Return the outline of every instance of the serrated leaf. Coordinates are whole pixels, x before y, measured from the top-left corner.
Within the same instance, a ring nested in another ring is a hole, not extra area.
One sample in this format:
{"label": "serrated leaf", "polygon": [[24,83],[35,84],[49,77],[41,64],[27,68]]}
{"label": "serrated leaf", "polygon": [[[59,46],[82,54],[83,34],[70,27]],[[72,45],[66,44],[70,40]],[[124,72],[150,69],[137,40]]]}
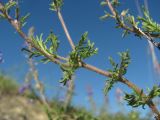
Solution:
{"label": "serrated leaf", "polygon": [[0,20],[1,20],[5,19],[5,15],[2,13],[0,13]]}
{"label": "serrated leaf", "polygon": [[116,64],[111,56],[110,58],[109,56],[109,61],[112,66],[116,66]]}
{"label": "serrated leaf", "polygon": [[131,33],[127,30],[124,30],[122,36],[123,38],[127,36],[127,35]]}
{"label": "serrated leaf", "polygon": [[121,16],[124,16],[122,17],[126,16],[127,12],[128,14],[129,9],[125,10],[124,9],[121,13]]}
{"label": "serrated leaf", "polygon": [[26,15],[21,17],[20,19],[20,23],[21,27],[24,27],[25,26],[27,22],[25,21],[29,18],[30,14],[31,13],[27,13]]}
{"label": "serrated leaf", "polygon": [[47,38],[45,42],[47,44],[49,41],[51,44],[51,45],[49,49],[50,53],[56,53],[59,46],[59,42],[57,36],[51,32]]}
{"label": "serrated leaf", "polygon": [[11,1],[7,2],[4,6],[4,9],[7,11],[13,7],[16,6],[17,3],[15,1],[9,2]]}
{"label": "serrated leaf", "polygon": [[112,16],[108,13],[100,17],[101,20],[105,20],[110,17]]}
{"label": "serrated leaf", "polygon": [[107,80],[106,83],[104,90],[105,95],[109,92],[115,83],[117,81],[114,81],[114,80],[110,78],[110,79]]}
{"label": "serrated leaf", "polygon": [[99,4],[102,6],[107,6],[107,2],[103,1]]}

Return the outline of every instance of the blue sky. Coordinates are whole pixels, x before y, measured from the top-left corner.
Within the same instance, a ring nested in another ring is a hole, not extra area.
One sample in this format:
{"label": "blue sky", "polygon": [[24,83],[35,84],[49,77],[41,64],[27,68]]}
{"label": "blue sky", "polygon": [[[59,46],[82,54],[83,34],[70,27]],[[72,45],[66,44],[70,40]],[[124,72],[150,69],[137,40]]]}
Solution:
{"label": "blue sky", "polygon": [[[113,20],[109,18],[106,22],[101,20],[98,18],[104,14],[104,10],[108,10],[109,9],[100,6],[100,0],[68,0],[64,1],[64,5],[62,11],[63,16],[72,37],[74,43],[77,43],[81,35],[87,30],[89,34],[89,39],[94,42],[96,46],[99,50],[98,54],[85,61],[102,69],[106,70],[111,67],[108,61],[108,57],[111,56],[118,62],[118,57],[117,53],[129,49],[131,54],[131,59],[132,61],[129,67],[126,77],[131,81],[136,84],[141,88],[151,87],[154,83],[153,71],[150,57],[147,52],[148,45],[146,41],[147,40],[135,38],[132,34],[124,38],[121,37],[122,31],[123,30],[115,29],[115,24]],[[44,37],[48,35],[51,29],[58,37],[61,42],[59,50],[59,54],[66,56],[71,49],[55,13],[49,10],[49,0],[21,0],[20,4],[23,15],[29,12],[31,15],[26,26],[25,25],[24,31],[27,32],[28,27],[34,26],[36,34],[44,33]],[[4,70],[13,76],[17,79],[22,82],[25,75],[28,69],[24,55],[21,49],[24,43],[23,39],[19,37],[13,28],[5,21],[0,21],[0,52],[2,50],[5,61],[3,64],[0,64],[0,69]],[[94,97],[98,106],[100,106],[103,102],[103,96],[104,98],[103,90],[106,78],[105,77],[84,69],[81,69],[76,72],[76,76],[75,78],[76,82],[75,87],[76,85],[75,95],[73,101],[73,103],[80,106],[81,105],[89,107],[86,97],[87,97],[86,88],[89,85],[93,87]],[[62,75],[62,73],[57,65],[55,65],[52,63],[47,64],[39,63],[37,67],[40,74],[40,78],[45,84],[47,88],[47,95],[51,96],[52,94],[56,94],[59,85],[59,81]],[[149,9],[152,17],[159,23],[159,15],[160,7],[159,9],[160,1],[158,0],[153,1],[149,0]],[[116,87],[122,88],[122,90],[130,92],[131,90],[127,87],[118,83],[109,93],[111,108],[115,108],[115,91]],[[138,15],[134,0],[127,0],[122,2],[120,9],[125,9],[129,7],[131,14]],[[156,50],[157,54],[160,51]]]}

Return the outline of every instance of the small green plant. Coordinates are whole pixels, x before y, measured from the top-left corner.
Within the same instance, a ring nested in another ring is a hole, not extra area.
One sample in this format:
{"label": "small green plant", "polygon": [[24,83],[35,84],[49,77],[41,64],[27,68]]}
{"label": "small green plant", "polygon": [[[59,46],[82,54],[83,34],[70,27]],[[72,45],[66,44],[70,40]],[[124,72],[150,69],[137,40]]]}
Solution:
{"label": "small green plant", "polygon": [[108,80],[107,79],[106,85],[104,89],[105,94],[107,94],[112,87],[113,87],[114,83],[118,82],[126,73],[127,72],[127,68],[130,62],[130,58],[129,51],[125,52],[119,53],[120,58],[121,56],[121,60],[120,64],[115,63],[113,59],[110,57],[109,58],[110,64],[112,65],[113,69],[109,69],[108,71],[110,72],[111,76]]}

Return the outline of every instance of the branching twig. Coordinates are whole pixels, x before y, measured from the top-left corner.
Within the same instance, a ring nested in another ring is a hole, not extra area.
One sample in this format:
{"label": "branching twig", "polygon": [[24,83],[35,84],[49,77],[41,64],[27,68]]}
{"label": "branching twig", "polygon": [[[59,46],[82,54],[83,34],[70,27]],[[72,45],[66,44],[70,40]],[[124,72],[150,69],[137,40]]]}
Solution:
{"label": "branching twig", "polygon": [[[60,57],[55,58],[51,55],[44,52],[32,43],[32,40],[27,37],[24,32],[20,29],[18,25],[18,21],[16,21],[9,16],[8,14],[4,13],[3,13],[6,17],[7,19],[16,30],[22,38],[28,42],[33,47],[43,54],[43,55],[49,59],[53,62],[60,65],[61,63],[62,65],[62,62],[58,60],[66,60],[67,62],[67,58],[63,59]],[[102,70],[94,66],[87,64],[83,62],[82,63],[82,67],[95,72],[99,74],[107,77],[111,77],[113,75],[110,72]],[[126,85],[130,88],[134,90],[137,94],[141,94],[141,89],[139,88],[134,84],[128,80],[124,78],[120,78],[118,81]],[[160,119],[160,114],[158,110],[152,101],[149,104],[148,102],[148,106],[152,109],[153,113],[155,113],[157,117],[157,120],[160,120],[159,117]],[[73,48],[74,45],[72,41],[72,44],[70,40],[70,43],[72,47],[73,49],[74,47]],[[4,6],[3,5],[0,1],[0,8]],[[109,0],[106,0],[106,1],[110,3]],[[68,31],[66,27],[65,25],[65,30],[67,30]],[[112,9],[113,14],[115,14],[113,10]],[[145,94],[142,96],[146,96]],[[71,40],[70,37],[69,39]],[[112,7],[111,5],[110,7]],[[63,23],[62,25],[64,25]],[[63,22],[64,24],[64,21]]]}
{"label": "branching twig", "polygon": [[[23,39],[27,41],[26,42],[32,46],[34,48],[40,52],[47,58],[48,58],[53,62],[57,64],[64,64],[59,60],[66,60],[68,59],[57,55],[56,54],[56,58],[55,55],[50,54],[45,52],[35,45],[32,41],[33,40],[29,38],[21,29],[19,25],[19,21],[18,21],[15,19],[14,19],[10,16],[4,11],[2,11],[5,16],[10,24],[12,25]],[[2,7],[3,9],[3,5],[0,1],[0,9]]]}
{"label": "branching twig", "polygon": [[[119,18],[115,10],[109,0],[106,0],[106,4],[107,3],[110,10],[113,15],[117,21],[121,23],[120,26],[126,30],[127,30],[133,33],[137,33],[137,32],[139,33],[146,38],[146,41],[147,39],[149,43],[151,43],[158,48],[159,48],[159,45],[155,42],[154,42],[152,37],[147,35],[147,34],[143,32],[140,28],[135,27],[134,29],[130,28],[124,24],[120,22],[122,21],[119,20]],[[141,93],[141,89],[140,89],[136,86],[133,84],[128,80],[124,78],[120,78],[122,79],[120,81],[125,84],[129,86],[128,87],[132,88],[134,90],[138,93]],[[158,110],[152,101],[148,103],[148,106],[151,108],[152,112],[156,114],[157,115],[156,119],[160,120],[160,114]],[[143,96],[146,96],[144,93]]]}
{"label": "branching twig", "polygon": [[120,27],[130,32],[137,34],[137,33],[141,35],[145,38],[146,38],[146,40],[150,42],[156,47],[159,49],[160,49],[160,44],[155,42],[154,40],[153,42],[153,38],[156,37],[158,38],[159,36],[160,35],[148,34],[144,32],[139,28],[135,26],[132,27],[134,28],[131,28],[127,26],[121,21],[119,16],[116,11],[112,5],[109,0],[106,0],[106,4],[107,3],[110,10],[113,15],[113,16],[118,23],[119,23]]}

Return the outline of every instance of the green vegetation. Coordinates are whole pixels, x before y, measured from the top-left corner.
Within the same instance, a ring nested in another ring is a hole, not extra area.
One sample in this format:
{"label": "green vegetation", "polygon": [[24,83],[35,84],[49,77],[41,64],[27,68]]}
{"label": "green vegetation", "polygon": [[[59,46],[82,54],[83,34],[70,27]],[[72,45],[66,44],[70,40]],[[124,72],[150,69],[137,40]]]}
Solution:
{"label": "green vegetation", "polygon": [[[122,114],[122,112],[114,113],[114,114],[104,109],[104,110],[99,112],[97,115],[93,115],[91,111],[86,110],[85,108],[82,108],[71,106],[70,105],[66,111],[63,107],[63,104],[57,100],[53,99],[55,100],[50,101],[49,104],[51,108],[51,112],[48,113],[48,116],[54,116],[54,119],[52,120],[149,120],[149,118],[140,118],[140,113],[134,111],[124,114],[124,110]],[[40,101],[35,93],[32,93],[33,91],[30,92],[30,95],[28,92],[24,92],[24,94],[18,94],[18,90],[19,86],[13,79],[13,78],[3,75],[0,75],[0,91],[1,97],[6,98],[6,102],[7,101],[8,101],[7,99],[12,99],[12,101],[16,101],[18,96],[20,98],[17,100],[22,101],[19,99],[26,99],[26,100],[30,99],[34,100],[34,103],[38,103],[40,102]],[[32,107],[36,106],[36,107],[39,106],[39,108],[43,108],[43,105],[41,104],[36,105],[34,104],[29,111],[31,111],[35,112],[36,109],[33,109]],[[11,103],[10,103],[5,102],[3,106],[6,106],[7,109],[7,105],[11,105]],[[6,108],[1,108],[2,105],[0,105],[0,109],[6,110],[4,109]],[[8,97],[9,94],[12,97]],[[22,103],[18,103],[16,104],[20,104]],[[23,103],[25,107],[26,105]],[[44,114],[45,116],[45,112],[44,110]],[[14,102],[12,103],[13,105],[14,103]],[[18,117],[18,112],[17,115]],[[28,114],[27,112],[26,115]],[[32,105],[31,103],[30,105]],[[10,114],[9,112],[8,114]],[[6,111],[7,113],[7,110]],[[16,112],[15,113],[16,115]]]}
{"label": "green vegetation", "polygon": [[18,91],[18,84],[11,78],[7,76],[0,75],[0,95],[4,95],[3,94],[7,95],[16,94]]}

